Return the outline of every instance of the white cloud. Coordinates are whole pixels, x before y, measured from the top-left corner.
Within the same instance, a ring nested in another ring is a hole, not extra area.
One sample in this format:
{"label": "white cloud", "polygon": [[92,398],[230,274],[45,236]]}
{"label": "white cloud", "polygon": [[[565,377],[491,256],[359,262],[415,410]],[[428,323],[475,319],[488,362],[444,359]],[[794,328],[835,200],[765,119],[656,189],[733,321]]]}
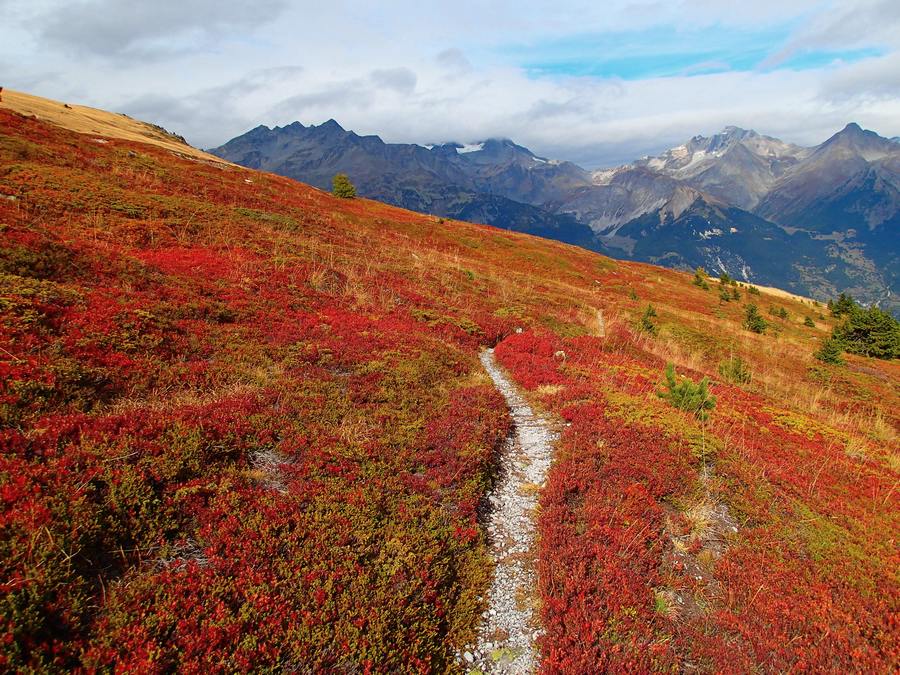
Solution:
{"label": "white cloud", "polygon": [[[646,2],[498,2],[406,0],[379,4],[335,0],[327,4],[278,0],[255,4],[205,0],[158,1],[152,9],[132,10],[140,4],[98,0],[73,4],[55,0],[1,0],[6,21],[0,25],[0,63],[18,64],[3,70],[5,85],[60,99],[87,103],[144,117],[185,135],[193,144],[210,148],[258,124],[317,123],[333,117],[348,129],[381,135],[385,140],[424,143],[452,140],[472,143],[490,136],[509,136],[542,156],[569,159],[591,166],[623,161],[735,124],[808,145],[819,142],[851,120],[890,136],[900,135],[900,62],[888,39],[897,14],[892,3],[867,0],[822,6],[820,1],[732,3],[697,0]],[[790,21],[800,26],[782,49],[882,47],[881,57],[805,71],[732,72],[626,81],[611,78],[529,77],[522,69],[496,57],[498,48],[600,31],[624,31],[664,25],[675,31],[727,25],[742,28],[780,26]],[[842,16],[856,8],[860,16],[852,21]]]}

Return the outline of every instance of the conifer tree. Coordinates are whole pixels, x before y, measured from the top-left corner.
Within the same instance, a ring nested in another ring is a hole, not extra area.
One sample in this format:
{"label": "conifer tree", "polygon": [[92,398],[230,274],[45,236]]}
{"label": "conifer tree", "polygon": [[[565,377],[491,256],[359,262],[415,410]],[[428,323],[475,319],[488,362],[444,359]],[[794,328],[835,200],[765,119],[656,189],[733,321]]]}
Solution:
{"label": "conifer tree", "polygon": [[768,322],[763,318],[755,304],[749,304],[746,309],[745,320],[743,324],[744,328],[752,332],[761,334],[765,332],[768,326]]}
{"label": "conifer tree", "polygon": [[351,199],[356,197],[356,189],[346,174],[340,173],[334,176],[332,183],[332,195],[342,198]]}
{"label": "conifer tree", "polygon": [[689,378],[680,378],[675,374],[674,364],[669,363],[665,369],[666,391],[657,391],[658,396],[668,401],[675,407],[693,413],[699,420],[704,421],[709,418],[709,413],[715,406],[715,398],[709,394],[709,380],[705,377],[697,383],[692,382]]}

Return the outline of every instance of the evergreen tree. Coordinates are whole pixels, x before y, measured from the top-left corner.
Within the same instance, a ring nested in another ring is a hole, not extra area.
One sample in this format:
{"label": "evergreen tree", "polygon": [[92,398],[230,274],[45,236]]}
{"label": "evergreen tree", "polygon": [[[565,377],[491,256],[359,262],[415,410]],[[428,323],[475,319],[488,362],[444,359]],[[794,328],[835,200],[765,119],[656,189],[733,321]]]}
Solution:
{"label": "evergreen tree", "polygon": [[706,280],[706,273],[703,267],[697,267],[694,274],[693,285],[697,286],[705,290],[709,290],[709,286]]}
{"label": "evergreen tree", "polygon": [[340,173],[334,176],[332,183],[332,194],[340,198],[351,199],[356,197],[356,189],[346,174]]}
{"label": "evergreen tree", "polygon": [[832,316],[838,317],[848,315],[859,307],[850,294],[841,293],[836,301],[833,302],[829,301],[829,309],[831,310]]}
{"label": "evergreen tree", "polygon": [[804,321],[804,326],[812,328],[816,327],[815,326],[815,324],[811,318],[807,316]]}
{"label": "evergreen tree", "polygon": [[718,369],[721,376],[726,380],[736,384],[745,384],[750,382],[752,377],[750,368],[748,363],[739,356],[731,356],[719,364]]}
{"label": "evergreen tree", "polygon": [[743,324],[744,328],[752,332],[761,334],[765,332],[768,326],[768,322],[763,318],[755,304],[749,304],[746,309],[745,320]]}
{"label": "evergreen tree", "polygon": [[855,354],[883,359],[900,358],[900,323],[889,314],[874,306],[865,310],[854,304],[843,323],[833,331],[832,337],[841,343],[845,351]]}
{"label": "evergreen tree", "polygon": [[715,406],[715,398],[709,394],[709,380],[705,376],[700,382],[696,383],[687,378],[678,378],[675,372],[674,364],[669,363],[665,369],[666,391],[657,391],[658,396],[670,402],[673,406],[692,413],[703,422],[709,417],[709,413]]}
{"label": "evergreen tree", "polygon": [[639,329],[642,331],[654,336],[658,335],[658,328],[652,320],[658,315],[652,305],[648,304],[644,313],[639,322]]}
{"label": "evergreen tree", "polygon": [[815,358],[823,362],[836,365],[840,365],[844,363],[842,356],[843,350],[839,341],[833,337],[829,337],[822,345],[820,349],[814,354]]}

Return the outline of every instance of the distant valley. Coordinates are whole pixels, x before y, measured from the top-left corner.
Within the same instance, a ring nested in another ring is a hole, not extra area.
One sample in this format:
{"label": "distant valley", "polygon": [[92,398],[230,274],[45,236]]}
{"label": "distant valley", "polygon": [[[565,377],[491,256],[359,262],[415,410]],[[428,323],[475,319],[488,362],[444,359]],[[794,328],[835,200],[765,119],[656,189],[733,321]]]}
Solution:
{"label": "distant valley", "polygon": [[900,308],[900,261],[896,233],[900,222],[900,143],[850,124],[817,147],[803,147],[732,126],[710,137],[698,136],[656,157],[645,157],[625,166],[590,171],[570,162],[543,158],[508,139],[490,139],[476,144],[446,143],[427,146],[385,143],[377,136],[360,136],[332,120],[317,126],[258,127],[209,152],[235,163],[288,176],[327,190],[335,173],[347,173],[362,195],[417,211],[489,224],[555,239],[619,257],[686,269],[701,266],[745,281],[776,286],[824,300],[842,291],[895,312]]}

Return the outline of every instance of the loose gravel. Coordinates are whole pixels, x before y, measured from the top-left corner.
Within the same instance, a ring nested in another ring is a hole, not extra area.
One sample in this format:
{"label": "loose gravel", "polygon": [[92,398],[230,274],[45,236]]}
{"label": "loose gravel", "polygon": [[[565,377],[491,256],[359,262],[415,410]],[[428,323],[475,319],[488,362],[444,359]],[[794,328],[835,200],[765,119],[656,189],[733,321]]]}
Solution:
{"label": "loose gravel", "polygon": [[541,631],[534,605],[537,597],[535,566],[535,518],[539,492],[545,482],[557,436],[545,419],[535,414],[497,364],[492,349],[481,353],[481,362],[508,404],[514,425],[503,451],[499,478],[490,496],[487,530],[496,568],[476,645],[467,646],[460,654],[458,659],[468,672],[515,674],[535,672],[538,664],[536,641]]}

